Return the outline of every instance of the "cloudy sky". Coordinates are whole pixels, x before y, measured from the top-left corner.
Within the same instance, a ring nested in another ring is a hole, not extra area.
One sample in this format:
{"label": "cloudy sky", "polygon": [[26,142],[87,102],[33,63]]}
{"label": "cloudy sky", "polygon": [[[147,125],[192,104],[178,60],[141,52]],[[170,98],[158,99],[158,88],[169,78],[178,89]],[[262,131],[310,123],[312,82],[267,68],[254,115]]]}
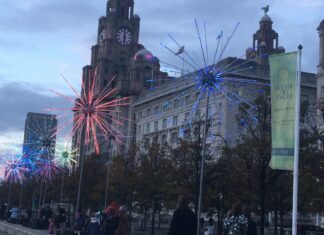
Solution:
{"label": "cloudy sky", "polygon": [[[96,41],[97,23],[99,17],[105,14],[106,0],[101,0],[0,0],[1,9],[0,14],[0,143],[0,152],[12,144],[22,139],[22,133],[27,111],[43,112],[43,108],[68,105],[59,98],[50,93],[49,89],[71,94],[64,81],[60,78],[59,74],[64,74],[79,91],[82,67],[90,62],[90,48]],[[273,27],[279,34],[279,44],[285,47],[287,52],[295,50],[300,43],[304,45],[303,70],[315,73],[318,60],[318,37],[316,29],[320,22],[324,17],[324,0],[198,0],[135,0],[135,12],[141,16],[141,29],[140,42],[162,60],[173,62],[166,50],[160,46],[161,41],[167,43],[167,38],[170,33],[181,42],[194,51],[198,50],[199,46],[193,20],[206,21],[209,42],[211,46],[221,29],[228,35],[233,29],[236,23],[240,21],[240,25],[225,54],[238,57],[244,54],[246,48],[252,46],[252,36],[259,26],[259,21],[264,13],[259,9],[269,3],[270,9],[269,14],[274,22]]]}

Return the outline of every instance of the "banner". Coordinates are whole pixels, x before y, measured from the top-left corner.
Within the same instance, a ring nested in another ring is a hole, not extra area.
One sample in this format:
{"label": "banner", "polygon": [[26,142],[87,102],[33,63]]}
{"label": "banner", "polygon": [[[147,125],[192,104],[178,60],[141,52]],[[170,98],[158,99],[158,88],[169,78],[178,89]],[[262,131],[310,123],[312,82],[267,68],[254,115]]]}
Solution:
{"label": "banner", "polygon": [[294,170],[294,153],[295,131],[295,111],[297,80],[297,64],[298,52],[294,52],[292,53],[279,54],[270,56],[271,91],[271,111],[272,145],[272,156],[270,166],[272,169],[285,170]]}

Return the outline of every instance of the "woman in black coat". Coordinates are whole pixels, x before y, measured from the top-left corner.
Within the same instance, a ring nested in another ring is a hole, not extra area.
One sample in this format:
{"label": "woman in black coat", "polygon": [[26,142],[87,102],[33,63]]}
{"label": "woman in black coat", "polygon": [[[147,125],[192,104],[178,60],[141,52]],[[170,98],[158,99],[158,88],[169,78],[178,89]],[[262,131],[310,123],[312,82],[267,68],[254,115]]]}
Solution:
{"label": "woman in black coat", "polygon": [[172,217],[171,224],[169,230],[168,235],[195,235],[197,231],[197,223],[196,216],[193,212],[189,207],[189,204],[193,201],[191,196],[181,196],[179,199],[177,207]]}

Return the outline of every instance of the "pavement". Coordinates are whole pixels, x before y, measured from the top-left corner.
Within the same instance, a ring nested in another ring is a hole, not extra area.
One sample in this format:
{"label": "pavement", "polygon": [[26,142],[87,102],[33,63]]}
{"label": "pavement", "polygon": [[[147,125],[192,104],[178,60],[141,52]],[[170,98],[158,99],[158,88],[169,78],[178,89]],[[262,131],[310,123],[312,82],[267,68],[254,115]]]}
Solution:
{"label": "pavement", "polygon": [[48,235],[48,231],[46,230],[37,230],[28,228],[23,226],[19,224],[16,224],[8,223],[4,221],[0,221],[0,234],[13,235]]}

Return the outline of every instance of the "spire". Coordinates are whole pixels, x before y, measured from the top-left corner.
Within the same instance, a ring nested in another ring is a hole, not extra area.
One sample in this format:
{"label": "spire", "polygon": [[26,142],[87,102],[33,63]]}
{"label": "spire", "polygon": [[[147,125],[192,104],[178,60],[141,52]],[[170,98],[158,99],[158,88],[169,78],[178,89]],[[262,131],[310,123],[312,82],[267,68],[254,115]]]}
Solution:
{"label": "spire", "polygon": [[282,47],[278,47],[278,41],[279,37],[277,32],[272,29],[273,22],[271,18],[268,14],[269,10],[269,5],[262,8],[264,14],[261,19],[259,23],[260,27],[257,31],[253,36],[253,47],[246,50],[246,55],[247,59],[254,59],[258,62],[262,64],[268,64],[268,56],[272,54],[281,53],[286,50]]}
{"label": "spire", "polygon": [[134,0],[108,0],[107,5],[107,15],[112,14],[117,14],[115,15],[119,18],[130,20],[133,17],[134,13]]}

